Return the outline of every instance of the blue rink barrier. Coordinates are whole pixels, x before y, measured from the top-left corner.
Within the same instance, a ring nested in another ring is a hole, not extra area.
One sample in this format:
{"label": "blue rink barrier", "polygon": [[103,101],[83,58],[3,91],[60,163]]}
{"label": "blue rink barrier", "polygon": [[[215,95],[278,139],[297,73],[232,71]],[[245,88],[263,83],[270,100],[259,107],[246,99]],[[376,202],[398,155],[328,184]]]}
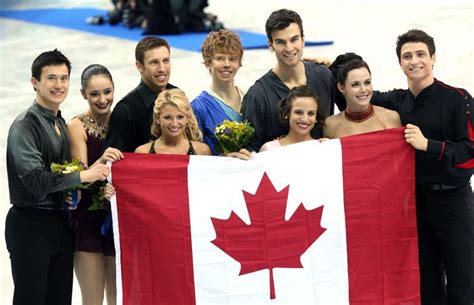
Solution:
{"label": "blue rink barrier", "polygon": [[[106,11],[104,10],[89,8],[75,8],[69,9],[64,8],[60,9],[38,9],[16,10],[0,10],[0,17],[24,21],[86,32],[95,34],[136,41],[139,41],[143,37],[141,28],[128,29],[120,24],[112,26],[108,24],[99,25],[87,24],[86,19],[92,16],[106,16]],[[193,51],[199,51],[207,33],[185,33],[177,35],[159,35],[165,38],[172,47]],[[258,49],[267,48],[267,38],[265,34],[262,34],[238,30],[234,30],[240,37],[244,49]],[[307,41],[305,41],[305,46],[320,46],[333,44],[333,41]]]}

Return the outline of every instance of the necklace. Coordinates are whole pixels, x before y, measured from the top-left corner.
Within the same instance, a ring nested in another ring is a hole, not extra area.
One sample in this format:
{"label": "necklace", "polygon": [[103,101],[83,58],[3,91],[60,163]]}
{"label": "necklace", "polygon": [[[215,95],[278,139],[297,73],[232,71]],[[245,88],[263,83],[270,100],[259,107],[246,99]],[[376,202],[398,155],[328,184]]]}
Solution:
{"label": "necklace", "polygon": [[373,105],[371,104],[370,103],[368,109],[362,112],[351,112],[346,109],[344,112],[345,118],[353,122],[361,122],[365,121],[371,117],[374,113]]}
{"label": "necklace", "polygon": [[107,126],[102,125],[95,120],[90,116],[86,114],[83,114],[78,117],[82,121],[87,132],[92,135],[101,139],[101,140],[105,139],[107,128]]}

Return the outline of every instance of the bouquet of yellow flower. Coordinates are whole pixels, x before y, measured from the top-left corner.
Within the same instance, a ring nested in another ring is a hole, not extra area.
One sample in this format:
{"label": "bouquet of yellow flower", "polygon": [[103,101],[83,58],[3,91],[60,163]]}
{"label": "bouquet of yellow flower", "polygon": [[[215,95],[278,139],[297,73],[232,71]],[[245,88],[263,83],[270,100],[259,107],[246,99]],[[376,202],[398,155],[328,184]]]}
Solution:
{"label": "bouquet of yellow flower", "polygon": [[253,135],[255,131],[249,122],[241,122],[224,120],[223,123],[215,128],[215,135],[225,155],[231,152],[238,152],[241,148],[245,147]]}
{"label": "bouquet of yellow flower", "polygon": [[65,161],[61,164],[52,162],[50,166],[51,170],[53,173],[57,173],[68,174],[81,171],[84,170],[84,166],[82,162],[78,159],[74,159],[72,162]]}
{"label": "bouquet of yellow flower", "polygon": [[[55,173],[68,174],[84,170],[84,164],[79,160],[75,159],[70,162],[65,161],[61,164],[52,162],[50,166],[52,172]],[[88,187],[82,184],[78,185],[68,189],[63,192],[64,196],[64,201],[66,200],[68,193],[71,193],[72,199],[72,207],[76,209],[78,201],[78,196],[77,189],[84,189]]]}

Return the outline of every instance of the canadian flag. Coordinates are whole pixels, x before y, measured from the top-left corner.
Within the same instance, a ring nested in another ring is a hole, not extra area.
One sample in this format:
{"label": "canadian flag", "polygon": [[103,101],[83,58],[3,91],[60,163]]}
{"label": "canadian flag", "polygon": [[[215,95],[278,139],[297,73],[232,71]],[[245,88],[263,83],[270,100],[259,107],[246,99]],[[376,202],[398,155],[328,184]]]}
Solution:
{"label": "canadian flag", "polygon": [[112,178],[117,194],[112,203],[116,248],[118,304],[131,305],[253,304],[388,305],[420,305],[414,181],[414,151],[405,143],[402,128],[323,142],[310,141],[256,154],[248,161],[224,157],[129,154],[112,166]]}

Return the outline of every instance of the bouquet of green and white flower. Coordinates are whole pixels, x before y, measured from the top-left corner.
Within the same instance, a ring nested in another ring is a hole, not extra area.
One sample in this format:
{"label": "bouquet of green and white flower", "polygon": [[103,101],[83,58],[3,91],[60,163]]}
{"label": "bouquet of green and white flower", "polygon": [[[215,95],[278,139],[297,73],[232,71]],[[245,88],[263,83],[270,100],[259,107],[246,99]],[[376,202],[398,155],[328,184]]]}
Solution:
{"label": "bouquet of green and white flower", "polygon": [[[52,162],[50,166],[52,172],[55,173],[68,174],[85,170],[83,163],[79,160],[75,159],[70,162],[66,161],[62,163],[56,163]],[[78,195],[78,189],[86,189],[89,185],[80,184],[68,189],[63,192],[64,196],[64,201],[66,201],[68,194],[71,194],[72,200],[72,207],[74,210],[77,206],[79,200]]]}

